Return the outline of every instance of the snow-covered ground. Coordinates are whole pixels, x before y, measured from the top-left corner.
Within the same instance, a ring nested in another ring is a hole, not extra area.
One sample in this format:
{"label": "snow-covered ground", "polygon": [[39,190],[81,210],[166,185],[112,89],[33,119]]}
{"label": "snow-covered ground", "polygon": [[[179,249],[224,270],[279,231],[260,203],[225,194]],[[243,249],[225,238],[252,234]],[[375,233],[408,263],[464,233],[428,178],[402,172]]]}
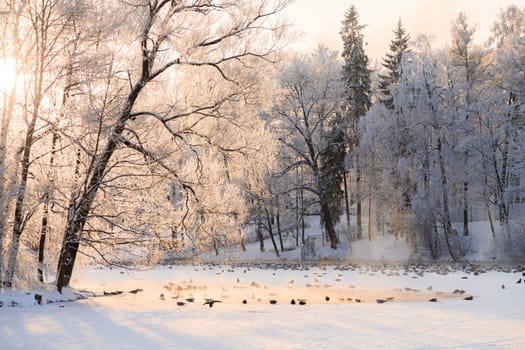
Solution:
{"label": "snow-covered ground", "polygon": [[[0,307],[0,333],[2,349],[330,349],[525,349],[525,285],[516,281],[525,278],[517,268],[490,270],[475,266],[453,271],[445,265],[424,268],[416,266],[346,265],[338,267],[286,266],[235,267],[214,265],[159,267],[149,271],[131,272],[114,269],[88,269],[76,277],[72,286],[90,298],[74,302],[45,303],[57,297],[52,293],[44,297],[43,305],[36,305],[33,294],[21,298],[19,294],[0,293],[5,304],[12,298],[19,301],[19,307]],[[221,300],[211,308],[203,304],[206,298]],[[306,305],[291,305],[292,298],[298,302],[300,298],[306,299]],[[103,296],[119,290],[124,293]],[[195,302],[186,302],[187,298],[194,298]],[[473,300],[463,299],[472,296]]]}
{"label": "snow-covered ground", "polygon": [[[373,242],[363,241],[353,242],[352,249],[340,250],[335,256],[332,249],[318,249],[317,258],[334,258],[329,265],[301,263],[299,250],[288,251],[277,260],[268,240],[265,253],[258,252],[258,243],[249,244],[247,252],[228,251],[216,257],[212,254],[200,255],[200,263],[162,266],[150,270],[136,271],[91,267],[75,273],[72,287],[59,296],[50,285],[49,290],[19,291],[0,290],[0,349],[314,349],[525,349],[525,270],[522,264],[506,265],[498,255],[497,242],[488,236],[487,230],[480,228],[472,233],[471,253],[464,264],[441,263],[421,265],[399,262],[411,255],[410,247],[403,238],[398,240],[390,235],[375,237]],[[203,305],[207,299],[221,300],[210,307]],[[40,305],[35,298],[35,293],[42,296]],[[483,265],[492,260],[491,268]],[[303,298],[307,305],[298,305]]]}

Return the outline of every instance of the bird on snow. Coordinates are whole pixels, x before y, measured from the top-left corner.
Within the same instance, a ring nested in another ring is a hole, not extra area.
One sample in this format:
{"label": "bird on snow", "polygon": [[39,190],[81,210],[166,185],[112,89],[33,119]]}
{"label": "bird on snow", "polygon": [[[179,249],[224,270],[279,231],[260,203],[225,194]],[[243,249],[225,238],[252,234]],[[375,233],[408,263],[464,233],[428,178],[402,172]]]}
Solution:
{"label": "bird on snow", "polygon": [[522,279],[521,278],[515,283],[520,284],[522,283]]}
{"label": "bird on snow", "polygon": [[223,301],[211,299],[205,299],[205,303],[202,305],[209,305],[210,309],[215,303],[219,303]]}
{"label": "bird on snow", "polygon": [[186,298],[185,300],[190,303],[193,303],[195,299],[193,298]]}

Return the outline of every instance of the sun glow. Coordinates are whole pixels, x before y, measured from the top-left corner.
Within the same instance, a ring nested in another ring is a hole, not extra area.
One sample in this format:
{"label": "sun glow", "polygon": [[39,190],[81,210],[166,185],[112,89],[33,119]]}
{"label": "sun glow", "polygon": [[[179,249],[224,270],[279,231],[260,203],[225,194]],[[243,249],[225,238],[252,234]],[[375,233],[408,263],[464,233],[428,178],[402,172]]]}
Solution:
{"label": "sun glow", "polygon": [[14,58],[10,57],[7,57],[0,59],[0,89],[2,94],[6,93],[11,90],[15,83],[17,78],[16,69],[16,62]]}

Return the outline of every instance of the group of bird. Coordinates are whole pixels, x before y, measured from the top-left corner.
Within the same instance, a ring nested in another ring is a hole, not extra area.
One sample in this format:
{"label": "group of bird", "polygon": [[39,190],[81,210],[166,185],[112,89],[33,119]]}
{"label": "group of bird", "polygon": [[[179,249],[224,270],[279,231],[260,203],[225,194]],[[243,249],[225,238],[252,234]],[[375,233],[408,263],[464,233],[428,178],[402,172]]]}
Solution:
{"label": "group of bird", "polygon": [[[525,279],[519,278],[516,282],[516,284],[522,284],[522,282],[525,286]],[[501,286],[501,289],[506,289],[505,285],[503,283]],[[525,272],[523,272],[522,275],[523,276],[525,277]]]}

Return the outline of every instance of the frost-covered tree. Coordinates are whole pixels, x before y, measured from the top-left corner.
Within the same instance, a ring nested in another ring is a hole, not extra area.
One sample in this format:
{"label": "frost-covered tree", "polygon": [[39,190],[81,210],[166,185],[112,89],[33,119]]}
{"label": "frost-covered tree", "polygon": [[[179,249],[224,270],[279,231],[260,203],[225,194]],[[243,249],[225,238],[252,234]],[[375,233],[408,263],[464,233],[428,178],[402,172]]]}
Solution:
{"label": "frost-covered tree", "polygon": [[[155,176],[150,185],[167,178],[184,191],[186,200],[201,206],[206,203],[199,201],[200,178],[195,179],[192,174],[206,176],[203,159],[219,157],[223,154],[234,152],[241,153],[250,149],[243,139],[225,138],[233,132],[243,130],[252,114],[245,114],[247,120],[240,118],[245,106],[254,105],[258,90],[257,86],[256,66],[271,59],[271,55],[278,49],[284,28],[273,20],[273,15],[285,7],[288,1],[183,1],[151,0],[142,5],[119,2],[120,11],[127,14],[135,24],[127,28],[131,44],[125,51],[128,59],[122,58],[112,80],[111,98],[115,98],[96,149],[85,172],[81,174],[81,188],[69,210],[64,242],[59,263],[57,286],[59,290],[68,285],[80,244],[85,237],[86,224],[97,217],[96,204],[103,198],[105,185],[111,184],[115,194],[120,190],[119,182],[139,178],[144,171]],[[142,208],[160,216],[163,209],[156,203],[144,204]],[[126,163],[136,165],[134,176],[123,176],[127,171]],[[196,210],[193,214],[197,223],[208,219],[197,215],[203,210]],[[163,87],[173,93],[158,95]],[[126,48],[125,36],[117,44]],[[152,190],[148,187],[142,187],[144,192]],[[181,220],[188,219],[183,213]],[[168,77],[172,78],[170,87]]]}
{"label": "frost-covered tree", "polygon": [[359,130],[358,128],[359,120],[369,109],[371,105],[371,72],[368,67],[368,57],[365,52],[364,47],[365,46],[364,37],[362,32],[365,26],[359,23],[359,16],[356,8],[353,4],[345,13],[340,32],[343,43],[343,47],[342,56],[344,60],[342,74],[342,78],[344,86],[344,91],[345,105],[343,113],[344,118],[346,118],[348,127],[346,128],[349,151],[348,153],[354,158],[356,189],[357,225],[357,237],[362,238],[361,199],[361,167],[358,154],[352,152],[353,148],[358,145],[359,135]]}
{"label": "frost-covered tree", "polygon": [[464,169],[461,193],[460,197],[463,205],[463,235],[469,235],[469,179],[471,176],[469,171],[473,151],[472,146],[472,142],[474,134],[475,120],[478,114],[476,107],[479,100],[480,88],[481,80],[484,76],[484,71],[486,68],[486,54],[481,48],[476,46],[473,42],[473,37],[475,33],[475,29],[468,24],[466,15],[461,12],[453,23],[451,31],[452,40],[449,48],[451,71],[450,83],[455,91],[456,98],[455,102],[458,116],[456,120],[458,133],[458,145],[457,149],[459,158],[463,158],[465,166]]}
{"label": "frost-covered tree", "polygon": [[[340,156],[334,150],[338,149],[340,136],[334,137],[333,128],[337,126],[338,114],[342,100],[340,72],[340,65],[336,53],[320,47],[310,56],[296,57],[284,68],[279,77],[281,92],[272,114],[279,129],[279,139],[283,146],[290,151],[293,156],[282,172],[287,173],[298,169],[303,174],[305,182],[300,185],[302,189],[315,195],[319,206],[325,229],[332,248],[337,249],[338,239],[335,230],[333,204],[331,200],[335,199],[333,189],[335,180],[323,173],[323,166],[337,166],[338,163],[328,164],[328,160],[339,161]],[[327,137],[330,132],[333,137]]]}
{"label": "frost-covered tree", "polygon": [[504,232],[508,233],[507,237],[514,241],[509,246],[510,250],[506,253],[516,253],[521,245],[517,243],[523,240],[523,231],[512,229],[515,225],[514,220],[518,220],[519,214],[513,218],[511,212],[512,206],[522,201],[524,176],[523,160],[524,116],[523,70],[525,59],[525,23],[523,19],[525,10],[516,6],[511,6],[501,11],[493,28],[493,35],[490,41],[492,52],[492,60],[487,73],[488,78],[483,88],[483,95],[479,105],[480,111],[478,119],[479,136],[476,140],[482,165],[481,170],[485,177],[483,192],[485,199],[497,207],[500,224]]}
{"label": "frost-covered tree", "polygon": [[31,168],[34,164],[34,158],[32,154],[36,143],[44,138],[49,128],[49,114],[53,113],[53,108],[49,102],[52,98],[52,90],[57,86],[64,67],[59,57],[70,47],[63,37],[71,26],[74,17],[78,16],[81,8],[79,4],[68,6],[65,2],[58,0],[46,0],[44,1],[29,1],[19,9],[25,15],[26,21],[18,23],[17,30],[26,34],[26,38],[31,44],[24,47],[25,80],[22,93],[26,99],[24,115],[23,119],[26,125],[23,138],[23,142],[17,155],[18,164],[15,184],[16,188],[12,226],[8,252],[7,267],[4,281],[7,286],[12,286],[18,258],[21,238],[27,223],[35,213],[41,201],[34,195],[29,197],[30,191],[36,191],[30,182]]}

